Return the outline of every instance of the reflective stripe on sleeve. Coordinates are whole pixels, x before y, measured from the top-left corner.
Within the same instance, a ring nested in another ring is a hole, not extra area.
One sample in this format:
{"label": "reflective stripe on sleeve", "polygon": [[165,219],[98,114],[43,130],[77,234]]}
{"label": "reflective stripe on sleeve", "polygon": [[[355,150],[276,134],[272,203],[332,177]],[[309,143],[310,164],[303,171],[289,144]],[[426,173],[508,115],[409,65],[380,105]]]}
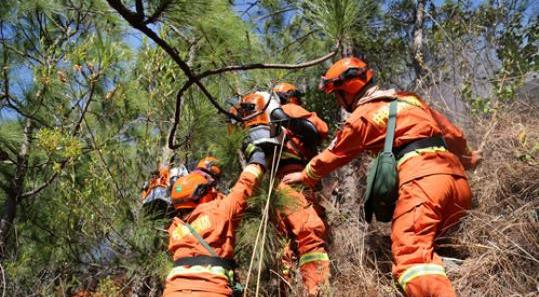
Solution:
{"label": "reflective stripe on sleeve", "polygon": [[425,148],[417,149],[404,154],[399,160],[398,159],[397,166],[399,166],[407,160],[413,157],[418,156],[424,153],[443,152],[447,151],[448,150],[444,147],[429,147]]}
{"label": "reflective stripe on sleeve", "polygon": [[307,176],[312,179],[315,180],[319,180],[320,178],[321,177],[317,175],[312,171],[311,164],[310,162],[309,162],[306,167],[305,171]]}
{"label": "reflective stripe on sleeve", "polygon": [[301,266],[308,263],[315,261],[329,261],[329,257],[327,253],[325,252],[309,252],[311,253],[307,253],[301,256],[299,260],[299,265]]}
{"label": "reflective stripe on sleeve", "polygon": [[167,276],[167,281],[177,276],[188,275],[192,274],[207,273],[212,274],[216,276],[221,277],[227,280],[232,280],[235,273],[231,270],[227,270],[220,266],[209,266],[195,265],[190,267],[186,266],[178,266],[173,268]]}
{"label": "reflective stripe on sleeve", "polygon": [[263,173],[259,166],[258,165],[250,164],[246,166],[243,171],[251,174],[254,175],[257,180],[261,178]]}
{"label": "reflective stripe on sleeve", "polygon": [[245,150],[245,152],[244,152],[247,157],[249,156],[255,151],[257,147],[253,143],[249,143]]}
{"label": "reflective stripe on sleeve", "polygon": [[440,275],[444,277],[447,277],[445,270],[442,265],[434,264],[418,264],[409,268],[400,276],[398,281],[402,288],[406,291],[406,285],[411,281],[417,277],[427,275]]}

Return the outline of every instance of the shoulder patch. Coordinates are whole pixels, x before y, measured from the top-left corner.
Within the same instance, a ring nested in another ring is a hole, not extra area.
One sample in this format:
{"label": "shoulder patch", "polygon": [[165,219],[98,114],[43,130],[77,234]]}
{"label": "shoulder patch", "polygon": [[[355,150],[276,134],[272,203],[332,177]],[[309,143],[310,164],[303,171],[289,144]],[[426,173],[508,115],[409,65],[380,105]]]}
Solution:
{"label": "shoulder patch", "polygon": [[[389,116],[389,102],[386,103],[388,104],[385,104],[378,108],[372,115],[371,119],[376,125],[381,126],[385,126],[388,118]],[[405,110],[409,109],[413,107],[421,107],[420,102],[415,97],[411,96],[408,96],[415,99],[418,105],[411,103],[408,102],[409,101],[404,100],[397,102],[397,114]]]}
{"label": "shoulder patch", "polygon": [[421,102],[416,96],[408,95],[407,96],[403,96],[399,97],[399,100],[406,101],[406,103],[413,105],[417,107],[422,107],[422,103]]}
{"label": "shoulder patch", "polygon": [[[205,215],[201,216],[191,223],[191,225],[198,233],[202,233],[202,232],[207,230],[212,227],[210,226],[212,225],[209,216]],[[188,227],[183,224],[180,224],[173,230],[171,235],[173,240],[180,240],[186,236],[191,234],[191,233]]]}

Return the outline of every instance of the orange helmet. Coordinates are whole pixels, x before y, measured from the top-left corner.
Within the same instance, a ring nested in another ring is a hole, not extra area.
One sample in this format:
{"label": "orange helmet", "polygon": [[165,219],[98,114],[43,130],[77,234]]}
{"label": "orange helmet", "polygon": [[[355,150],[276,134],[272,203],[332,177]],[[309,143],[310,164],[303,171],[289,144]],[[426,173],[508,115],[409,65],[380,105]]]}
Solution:
{"label": "orange helmet", "polygon": [[343,100],[345,107],[349,107],[353,105],[358,93],[364,90],[367,85],[373,80],[374,73],[372,69],[368,68],[367,64],[362,60],[356,57],[348,57],[339,60],[330,67],[324,76],[322,76],[319,88],[328,94],[334,93]]}
{"label": "orange helmet", "polygon": [[296,86],[292,84],[284,82],[282,82],[274,86],[273,90],[278,96],[280,100],[280,103],[284,105],[284,104],[291,103],[299,105],[301,104],[301,100],[300,99],[304,94],[296,88]]}
{"label": "orange helmet", "polygon": [[196,164],[196,169],[199,169],[211,175],[215,178],[219,177],[221,173],[220,162],[217,158],[209,156],[208,156],[199,161],[197,165]]}
{"label": "orange helmet", "polygon": [[[240,106],[238,110],[241,117],[246,117],[261,111],[266,107],[269,98],[264,95],[268,93],[259,92],[255,92],[246,95],[241,98],[239,104]],[[269,124],[269,117],[267,113],[262,113],[257,116],[243,123],[246,128],[247,128],[259,125],[265,125]]]}
{"label": "orange helmet", "polygon": [[174,184],[171,191],[172,205],[173,203],[175,209],[185,209],[194,208],[199,204],[208,202],[212,200],[216,197],[216,193],[214,189],[214,181],[211,176],[201,171],[195,171],[187,175],[179,178]]}

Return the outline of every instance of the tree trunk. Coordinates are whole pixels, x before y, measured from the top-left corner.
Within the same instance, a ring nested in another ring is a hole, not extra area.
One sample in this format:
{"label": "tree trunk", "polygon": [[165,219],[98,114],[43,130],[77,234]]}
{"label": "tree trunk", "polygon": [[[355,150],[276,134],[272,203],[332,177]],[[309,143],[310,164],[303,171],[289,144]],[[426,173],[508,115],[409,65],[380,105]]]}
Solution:
{"label": "tree trunk", "polygon": [[28,153],[30,142],[30,135],[32,132],[32,127],[31,120],[27,118],[24,129],[23,138],[17,158],[15,173],[9,187],[4,207],[4,212],[0,220],[0,258],[4,257],[6,249],[6,244],[16,215],[17,207],[21,200],[22,195],[24,191],[24,182],[26,177],[28,166]]}
{"label": "tree trunk", "polygon": [[412,53],[412,58],[415,71],[415,89],[419,86],[425,73],[425,66],[423,58],[423,29],[425,8],[426,0],[417,0],[417,6],[415,16],[415,21],[413,30]]}

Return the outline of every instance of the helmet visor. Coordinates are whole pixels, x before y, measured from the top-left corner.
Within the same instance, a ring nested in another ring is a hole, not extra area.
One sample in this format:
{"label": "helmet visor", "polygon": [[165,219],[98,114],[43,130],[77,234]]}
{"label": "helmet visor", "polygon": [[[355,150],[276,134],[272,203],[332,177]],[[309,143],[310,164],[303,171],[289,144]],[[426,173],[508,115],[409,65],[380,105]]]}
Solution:
{"label": "helmet visor", "polygon": [[208,184],[199,184],[196,188],[192,195],[190,200],[194,201],[198,201],[203,197],[204,197],[210,188],[210,185]]}
{"label": "helmet visor", "polygon": [[351,67],[353,68],[349,68],[337,77],[332,79],[328,79],[324,76],[322,76],[319,86],[319,89],[323,91],[328,94],[332,93],[341,86],[347,81],[354,78],[359,78],[366,81],[366,71],[369,69],[365,67],[358,68],[356,67]]}

